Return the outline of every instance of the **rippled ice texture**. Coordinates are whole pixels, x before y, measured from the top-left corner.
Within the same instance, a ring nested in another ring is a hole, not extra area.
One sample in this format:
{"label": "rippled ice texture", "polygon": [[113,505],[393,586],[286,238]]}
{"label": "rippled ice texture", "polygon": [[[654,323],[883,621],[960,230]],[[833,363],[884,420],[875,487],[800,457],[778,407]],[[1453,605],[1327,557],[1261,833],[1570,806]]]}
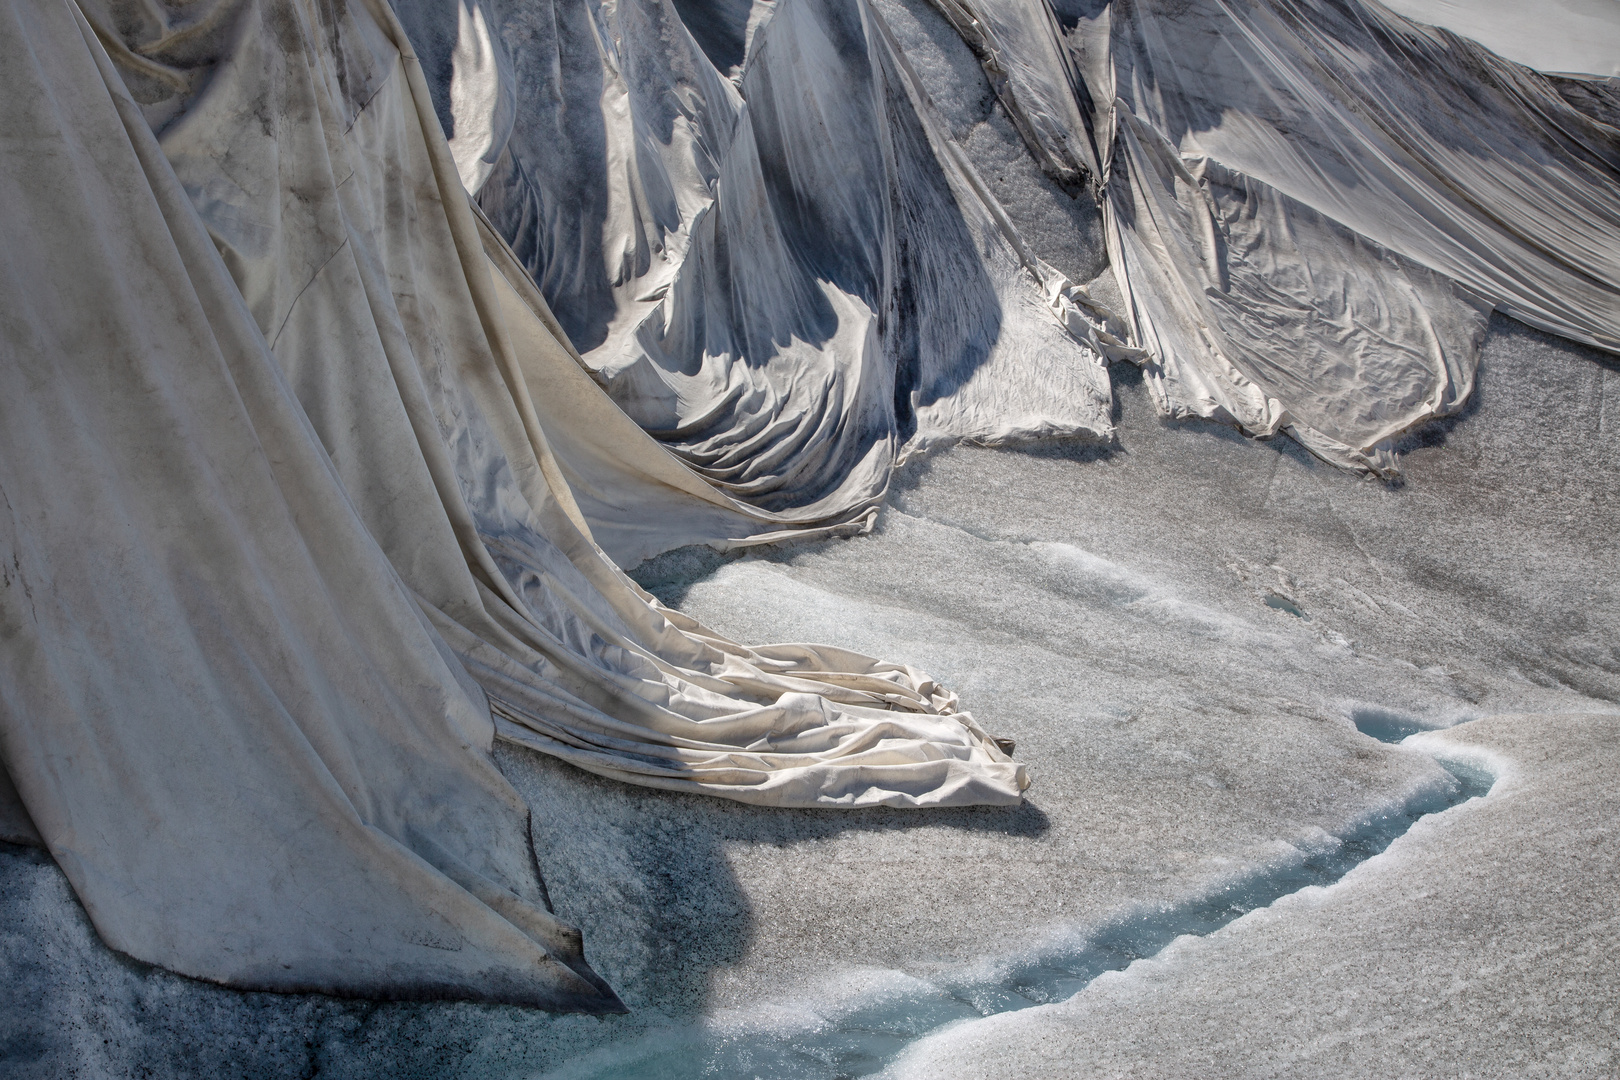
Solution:
{"label": "rippled ice texture", "polygon": [[1473,407],[1411,443],[1400,488],[1327,468],[1284,440],[1258,444],[1217,426],[1161,426],[1137,383],[1120,377],[1118,446],[1056,445],[1020,452],[960,448],[907,466],[876,535],[730,559],[685,550],[643,566],[637,576],[667,600],[741,640],[822,639],[923,667],[953,686],[987,729],[1015,739],[1036,780],[1022,809],[837,812],[767,810],[625,787],[521,751],[501,750],[501,762],[535,810],[535,844],[558,911],[584,926],[588,957],[634,1010],[627,1018],[569,1018],[504,1007],[365,1003],[227,992],[121,961],[97,942],[53,864],[9,848],[0,863],[0,1059],[14,1076],[239,1075],[405,1076],[686,1075],[719,1030],[749,1040],[753,1075],[835,1075],[792,1047],[807,1033],[872,1015],[871,1066],[964,1006],[939,988],[1000,986],[1053,951],[1167,909],[1189,909],[1264,875],[1293,872],[1378,818],[1442,794],[1453,781],[1427,755],[1363,735],[1356,723],[1387,737],[1498,712],[1608,710],[1620,694],[1614,489],[1620,478],[1620,370],[1591,353],[1496,319]]}

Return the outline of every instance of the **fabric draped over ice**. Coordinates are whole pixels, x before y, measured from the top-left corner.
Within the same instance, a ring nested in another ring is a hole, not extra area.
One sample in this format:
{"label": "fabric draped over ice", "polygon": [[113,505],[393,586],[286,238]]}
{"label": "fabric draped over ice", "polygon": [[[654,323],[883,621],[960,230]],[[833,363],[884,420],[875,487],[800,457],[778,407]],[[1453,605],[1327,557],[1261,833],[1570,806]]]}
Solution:
{"label": "fabric draped over ice", "polygon": [[[1419,422],[1455,411],[1468,397],[1484,322],[1493,307],[1540,328],[1612,351],[1620,350],[1620,135],[1603,109],[1578,107],[1583,98],[1608,99],[1603,84],[1551,78],[1504,60],[1473,42],[1356,0],[1258,0],[1197,4],[1156,0],[1121,0],[1053,16],[1044,0],[976,0],[967,8],[941,0],[1003,81],[1003,105],[1025,116],[1018,129],[1041,144],[1037,161],[1067,153],[1088,133],[1108,227],[1109,255],[1161,411],[1236,423],[1255,436],[1286,430],[1327,461],[1382,472],[1394,471],[1394,440]],[[1075,127],[1074,102],[1086,109],[1087,132]]]}
{"label": "fabric draped over ice", "polygon": [[166,6],[134,0],[0,0],[0,77],[19,103],[0,123],[0,275],[0,741],[3,838],[45,842],[108,943],[132,956],[233,986],[403,997],[452,996],[601,1011],[618,1002],[585,962],[578,933],[549,913],[519,800],[487,756],[497,735],[629,782],[780,806],[1016,803],[1027,776],[924,674],[830,647],[733,644],[642,593],[617,567],[685,543],[741,544],[865,527],[906,447],[1109,432],[1108,357],[1143,361],[1163,411],[1291,433],[1329,461],[1385,471],[1395,437],[1467,398],[1482,321],[1491,308],[1587,343],[1620,351],[1620,130],[1612,85],[1545,76],[1356,0],[1122,1],[1076,14],[1032,0],[950,0],[1019,134],[1060,184],[1099,195],[1134,344],[1083,290],[1038,260],[952,140],[869,0],[729,4],[705,27],[732,55],[723,74],[664,0],[400,0],[430,59],[428,77],[383,0],[234,0]]}
{"label": "fabric draped over ice", "polygon": [[706,12],[707,56],[670,2],[572,0],[467,0],[483,4],[510,61],[517,113],[510,141],[478,197],[617,401],[649,431],[729,493],[758,507],[820,519],[878,498],[898,450],[958,438],[992,441],[1108,431],[1104,372],[1079,357],[1132,357],[1104,328],[1128,325],[1163,413],[1228,421],[1259,437],[1286,431],[1329,462],[1389,474],[1401,435],[1467,401],[1485,321],[1492,309],[1591,345],[1620,350],[1620,171],[1613,88],[1599,81],[1546,76],[1501,59],[1478,44],[1357,0],[1255,0],[1203,4],[1148,0],[1079,5],[1038,0],[934,0],[982,62],[990,86],[1040,168],[1069,191],[1092,190],[1106,213],[1109,255],[1125,304],[1123,325],[1038,262],[947,137],[877,14],[864,0],[792,0]]}
{"label": "fabric draped over ice", "polygon": [[3,362],[0,369],[0,742],[6,773],[106,943],[125,953],[200,978],[260,989],[521,1001],[568,1009],[611,1010],[617,1001],[583,963],[578,933],[550,916],[531,858],[523,803],[485,757],[493,726],[483,695],[431,630],[357,514],[174,172],[89,28],[63,0],[0,6],[0,68],[15,99],[30,103],[1,119]]}
{"label": "fabric draped over ice", "polygon": [[[1108,434],[1110,399],[1102,355],[1111,344],[1085,294],[1033,255],[942,127],[883,21],[865,0],[782,0],[762,26],[743,18],[733,30],[752,58],[736,84],[721,76],[668,0],[481,0],[514,74],[518,112],[509,143],[477,194],[480,205],[515,252],[587,362],[623,410],[722,492],[804,526],[849,519],[874,507],[902,450],[963,438],[992,442],[1044,436]],[[433,52],[451,53],[450,19],[437,6],[402,0],[403,19]],[[454,87],[439,83],[440,111],[454,111]]]}
{"label": "fabric draped over ice", "polygon": [[[1159,356],[1154,381],[1165,409],[1220,416],[1222,409],[1252,431],[1293,423],[1305,443],[1327,458],[1389,468],[1391,439],[1422,419],[1452,412],[1468,394],[1483,322],[1491,305],[1531,325],[1614,352],[1620,346],[1620,132],[1573,108],[1542,75],[1500,59],[1472,42],[1351,0],[1258,0],[1206,7],[1131,0],[1117,4],[1111,18],[1112,87],[1113,172],[1108,191],[1116,272],[1128,288],[1137,323]],[[1186,267],[1181,290],[1164,282],[1170,262]],[[1199,179],[1168,182],[1177,165]],[[1200,266],[1184,256],[1188,249],[1208,251]]]}
{"label": "fabric draped over ice", "polygon": [[[1015,803],[1027,779],[939,686],[914,670],[815,645],[738,646],[657,605],[596,546],[567,475],[594,480],[601,498],[649,496],[624,514],[671,514],[665,544],[718,519],[759,517],[701,482],[619,413],[570,353],[526,279],[513,285],[492,259],[408,45],[385,4],[234,0],[168,17],[151,4],[47,2],[0,6],[0,71],[20,107],[3,120],[0,408],[0,752],[22,803],[108,943],[137,958],[238,987],[404,997],[450,996],[597,1011],[619,1006],[584,961],[578,932],[550,915],[528,843],[525,807],[487,757],[496,733],[610,777],[773,805],[859,806]],[[602,427],[565,441],[566,468],[547,440],[547,424]]]}

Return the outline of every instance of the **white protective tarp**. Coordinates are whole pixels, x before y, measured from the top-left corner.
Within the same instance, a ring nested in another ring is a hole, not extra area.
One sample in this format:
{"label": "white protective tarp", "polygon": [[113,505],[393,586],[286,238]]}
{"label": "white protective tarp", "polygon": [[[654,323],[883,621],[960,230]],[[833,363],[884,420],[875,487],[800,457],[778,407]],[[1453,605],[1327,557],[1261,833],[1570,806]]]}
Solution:
{"label": "white protective tarp", "polygon": [[[783,0],[762,25],[745,10],[749,63],[735,83],[721,76],[669,0],[480,0],[448,5],[399,0],[404,20],[440,73],[439,112],[458,147],[463,132],[504,134],[505,148],[460,161],[463,175],[481,180],[477,198],[615,402],[715,487],[788,523],[833,520],[875,505],[902,450],[963,438],[991,442],[1057,435],[1107,436],[1110,400],[1103,355],[1112,345],[1086,294],[1034,256],[943,128],[883,20],[866,0]],[[486,49],[500,59],[481,68],[465,59]]]}
{"label": "white protective tarp", "polygon": [[[497,733],[613,778],[775,805],[1015,803],[1026,776],[926,675],[831,648],[737,645],[656,604],[615,566],[687,542],[741,543],[865,524],[904,445],[1108,431],[1106,356],[1133,355],[1103,330],[1107,314],[1035,257],[940,125],[892,35],[867,0],[780,0],[767,22],[737,8],[749,62],[724,79],[668,3],[516,0],[455,4],[439,110],[402,30],[381,0],[335,5],[309,0],[7,2],[0,74],[14,101],[0,145],[0,315],[0,751],[18,800],[0,786],[3,836],[44,839],[108,941],[134,956],[235,986],[408,996],[453,995],[595,1010],[617,1005],[545,904],[518,801],[486,757]],[[1186,4],[1141,0],[1067,13],[1027,0],[950,7],[1043,168],[1104,200],[1113,261],[1161,408],[1294,434],[1331,461],[1387,469],[1392,438],[1466,398],[1479,331],[1490,307],[1606,349],[1617,347],[1617,132],[1608,84],[1549,78],[1355,0]]]}
{"label": "white protective tarp", "polygon": [[[1,140],[0,335],[0,750],[23,804],[109,944],[141,959],[236,986],[411,997],[448,995],[601,1011],[618,1003],[583,963],[578,934],[549,916],[526,838],[524,807],[486,757],[496,731],[609,777],[769,804],[839,806],[1016,803],[1026,777],[936,684],[910,669],[815,645],[737,646],[656,605],[595,545],[539,417],[585,426],[616,411],[518,289],[500,283],[406,41],[385,4],[234,0],[185,8],[48,0],[4,5],[0,74],[13,101]],[[650,513],[681,513],[741,513],[651,460],[666,453],[639,433],[623,456],[578,463],[608,490],[663,490]],[[534,401],[566,386],[579,411]]]}
{"label": "white protective tarp", "polygon": [[[987,441],[1108,431],[1104,371],[1078,358],[1130,355],[1100,330],[1116,323],[1038,262],[947,137],[876,12],[862,0],[793,0],[708,10],[697,28],[732,42],[699,46],[672,0],[470,0],[442,7],[400,0],[447,61],[438,93],[447,122],[477,133],[479,198],[617,401],[646,428],[728,492],[763,509],[822,515],[878,497],[896,451],[958,437]],[[990,86],[1040,167],[1062,186],[1100,200],[1126,320],[1165,415],[1225,420],[1261,437],[1287,431],[1330,462],[1388,474],[1401,435],[1467,401],[1485,321],[1492,309],[1604,349],[1620,349],[1620,171],[1614,87],[1603,81],[1542,76],[1466,40],[1359,0],[1243,0],[1239,2],[934,0],[982,61]],[[1535,56],[1602,66],[1602,35],[1585,51],[1556,51],[1544,25]],[[1602,26],[1602,10],[1560,10],[1547,26]],[[1031,294],[1044,290],[1059,319],[1041,318]]]}
{"label": "white protective tarp", "polygon": [[1256,436],[1287,430],[1321,456],[1345,466],[1392,471],[1394,440],[1419,422],[1454,411],[1468,397],[1485,319],[1493,307],[1543,329],[1612,351],[1620,349],[1620,141],[1612,88],[1605,82],[1543,76],[1452,33],[1416,23],[1363,0],[1130,0],[1051,7],[1043,0],[936,0],[980,52],[1039,161],[1073,159],[1092,170],[1108,224],[1109,255],[1162,412],[1232,421]]}
{"label": "white protective tarp", "polygon": [[[1354,0],[1257,0],[1193,7],[1154,0],[1124,0],[1110,15],[1111,80],[1091,96],[1113,101],[1097,128],[1114,149],[1107,196],[1116,273],[1128,286],[1137,323],[1160,355],[1155,381],[1165,408],[1218,416],[1223,408],[1254,432],[1291,423],[1324,456],[1388,468],[1391,438],[1419,420],[1451,411],[1466,397],[1486,306],[1536,326],[1614,352],[1620,344],[1620,132],[1574,108],[1548,79],[1468,41]],[[1179,291],[1132,272],[1151,263],[1190,265],[1187,250],[1209,252]]]}
{"label": "white protective tarp", "polygon": [[0,118],[0,548],[0,755],[28,813],[12,805],[5,839],[26,841],[36,825],[108,945],[199,978],[264,989],[521,1001],[557,1008],[611,1010],[616,1000],[583,963],[577,933],[548,915],[529,849],[524,804],[485,757],[493,727],[483,695],[448,654],[365,529],[148,125],[72,4],[51,0],[0,6],[0,72],[17,107]]}

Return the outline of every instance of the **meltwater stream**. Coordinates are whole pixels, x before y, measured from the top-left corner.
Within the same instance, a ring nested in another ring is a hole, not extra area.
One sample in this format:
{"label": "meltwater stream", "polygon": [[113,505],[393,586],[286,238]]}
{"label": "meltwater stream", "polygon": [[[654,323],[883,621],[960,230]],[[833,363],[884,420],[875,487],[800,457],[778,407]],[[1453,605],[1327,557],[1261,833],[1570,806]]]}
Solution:
{"label": "meltwater stream", "polygon": [[[1495,777],[1476,768],[1440,759],[1455,782],[1443,791],[1432,791],[1391,812],[1365,820],[1334,847],[1310,854],[1301,864],[1267,868],[1187,904],[1133,914],[1075,940],[1072,946],[1049,948],[1030,961],[924,979],[893,972],[852,975],[863,982],[839,1006],[765,1006],[691,1024],[654,1030],[633,1040],[601,1048],[544,1074],[545,1080],[682,1080],[701,1077],[722,1080],[850,1080],[878,1073],[912,1043],[950,1023],[1060,1001],[1079,992],[1100,975],[1155,955],[1180,935],[1207,935],[1245,914],[1307,887],[1331,885],[1359,864],[1380,853],[1421,818],[1488,793]],[[1353,717],[1362,733],[1392,744],[1423,729],[1368,709]]]}

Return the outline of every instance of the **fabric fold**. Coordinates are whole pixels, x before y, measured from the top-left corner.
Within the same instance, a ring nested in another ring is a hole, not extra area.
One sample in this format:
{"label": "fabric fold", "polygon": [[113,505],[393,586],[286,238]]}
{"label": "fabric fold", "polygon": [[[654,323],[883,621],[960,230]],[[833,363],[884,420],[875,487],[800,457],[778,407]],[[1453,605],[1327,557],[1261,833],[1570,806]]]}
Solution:
{"label": "fabric fold", "polygon": [[1100,5],[1049,5],[1047,0],[936,0],[1005,88],[997,91],[1040,162],[1092,142],[1113,268],[1159,408],[1168,416],[1219,419],[1262,438],[1285,430],[1328,462],[1388,475],[1397,470],[1393,448],[1404,431],[1459,408],[1470,394],[1482,321],[1494,308],[1539,328],[1609,351],[1620,351],[1620,142],[1600,81],[1550,77],[1513,63],[1452,32],[1411,22],[1371,0],[1116,0]]}
{"label": "fabric fold", "polygon": [[[447,645],[511,718],[588,745],[611,732],[615,755],[661,755],[690,788],[746,801],[783,801],[764,771],[803,768],[816,776],[793,797],[832,806],[858,799],[901,806],[956,801],[1016,802],[1026,779],[955,707],[954,697],[918,693],[921,675],[852,654],[837,654],[851,670],[824,669],[731,643],[661,608],[629,580],[596,543],[542,422],[525,371],[558,359],[556,347],[526,364],[516,350],[551,336],[538,311],[502,298],[486,243],[437,124],[419,67],[391,11],[380,3],[333,16],[311,6],[296,38],[278,17],[286,4],[246,3],[244,16],[203,87],[161,132],[161,143],[211,232],[366,525]],[[712,754],[749,749],[783,728],[801,733],[755,772],[704,771]],[[866,751],[878,728],[890,763],[913,758],[918,767],[894,774],[902,788],[878,791],[845,756]],[[948,781],[953,761],[982,775],[978,787]],[[264,178],[257,189],[235,183],[225,162]],[[547,412],[564,431],[589,418]],[[858,690],[875,671],[888,697]],[[236,121],[250,108],[266,119],[247,128]],[[891,707],[919,714],[897,725]],[[604,485],[617,490],[626,466]],[[604,771],[595,756],[579,763]],[[567,740],[537,742],[553,751]]]}
{"label": "fabric fold", "polygon": [[[1570,106],[1548,79],[1446,31],[1424,27],[1360,0],[1254,0],[1189,9],[1148,0],[1117,0],[1111,15],[1113,157],[1108,195],[1111,253],[1140,334],[1151,351],[1150,380],[1164,412],[1228,420],[1259,436],[1285,429],[1326,460],[1387,475],[1396,471],[1393,445],[1407,429],[1458,409],[1469,395],[1485,320],[1492,307],[1545,330],[1615,352],[1620,343],[1620,132]],[[1171,281],[1168,263],[1184,268],[1181,280]]]}
{"label": "fabric fold", "polygon": [[[883,497],[893,465],[906,454],[961,440],[1000,443],[1060,436],[1109,437],[1106,319],[1081,289],[1035,258],[943,126],[879,13],[861,0],[787,0],[749,28],[748,62],[734,84],[720,75],[668,0],[605,4],[590,0],[481,0],[511,59],[519,115],[506,150],[477,201],[614,402],[717,492],[760,513],[759,532],[823,528],[863,519]],[[408,22],[429,21],[422,5],[407,0]],[[443,102],[453,96],[443,80],[429,88]]]}
{"label": "fabric fold", "polygon": [[[588,378],[543,313],[502,287],[410,47],[385,3],[227,0],[179,16],[133,1],[88,5],[0,6],[6,86],[31,105],[4,120],[0,402],[0,758],[25,810],[109,945],[143,960],[234,987],[402,998],[450,997],[598,1013],[623,1007],[585,961],[580,933],[551,914],[529,844],[526,807],[488,757],[496,733],[626,780],[769,804],[839,806],[1016,803],[1028,778],[931,679],[904,667],[816,646],[741,647],[656,604],[600,549],[544,427],[589,420],[535,409],[529,373],[565,363],[576,392]],[[663,504],[745,518],[734,503],[693,490],[691,474],[644,436],[638,454],[576,469],[628,498],[664,484]]]}
{"label": "fabric fold", "polygon": [[483,695],[433,633],[358,516],[187,195],[91,29],[65,0],[0,8],[0,69],[26,108],[7,115],[0,160],[5,363],[0,363],[0,642],[0,753],[29,815],[107,944],[135,958],[238,988],[410,998],[452,997],[597,1012],[622,1008],[584,961],[578,933],[549,913],[530,849],[525,805],[487,758],[494,727]]}

